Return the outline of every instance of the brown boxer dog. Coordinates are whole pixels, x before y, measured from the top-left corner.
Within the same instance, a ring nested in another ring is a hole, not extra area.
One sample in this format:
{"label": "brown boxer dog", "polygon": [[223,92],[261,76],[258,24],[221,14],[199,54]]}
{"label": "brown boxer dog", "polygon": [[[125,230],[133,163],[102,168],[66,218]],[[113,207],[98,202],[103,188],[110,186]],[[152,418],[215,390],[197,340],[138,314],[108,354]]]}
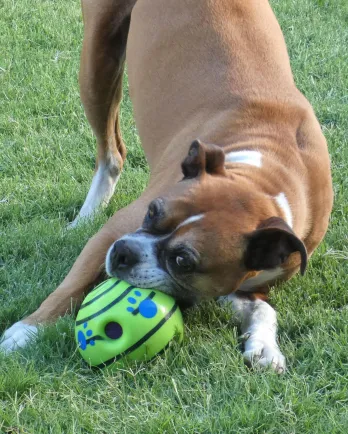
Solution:
{"label": "brown boxer dog", "polygon": [[88,243],[63,282],[32,315],[17,323],[5,332],[2,348],[8,351],[24,346],[36,333],[38,325],[54,320],[70,311],[72,305],[77,304],[100,276],[104,262],[108,275],[116,275],[137,286],[158,288],[183,301],[195,302],[212,297],[230,301],[245,337],[245,360],[259,366],[271,366],[280,373],[285,369],[285,361],[276,341],[276,313],[265,300],[274,282],[288,279],[299,270],[304,273],[307,261],[326,233],[333,197],[327,144],[310,104],[295,86],[282,33],[267,0],[81,0],[85,29],[80,75],[81,98],[98,143],[97,168],[86,201],[73,225],[90,216],[100,206],[107,203],[112,195],[126,155],[119,128],[119,111],[124,63],[127,56],[130,92],[137,126],[151,171],[149,186],[138,200],[117,212]]}

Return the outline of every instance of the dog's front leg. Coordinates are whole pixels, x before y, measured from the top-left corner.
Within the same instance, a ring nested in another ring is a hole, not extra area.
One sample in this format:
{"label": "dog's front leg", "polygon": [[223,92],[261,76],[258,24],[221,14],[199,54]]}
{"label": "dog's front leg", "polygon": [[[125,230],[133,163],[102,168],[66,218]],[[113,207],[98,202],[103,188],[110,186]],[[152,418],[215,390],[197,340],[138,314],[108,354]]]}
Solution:
{"label": "dog's front leg", "polygon": [[5,332],[0,345],[0,348],[7,352],[23,347],[37,334],[37,325],[55,321],[59,317],[71,312],[72,308],[78,305],[82,300],[84,295],[88,292],[104,270],[104,262],[107,251],[111,244],[118,238],[129,232],[136,230],[141,224],[149,200],[144,195],[127,207],[117,212],[95,236],[91,238],[77,259],[71,270],[64,280],[55,291],[48,296],[48,297],[35,312],[28,317],[16,323]]}
{"label": "dog's front leg", "polygon": [[242,335],[244,343],[244,351],[243,356],[246,363],[256,367],[264,367],[271,366],[276,372],[280,373],[284,372],[286,367],[285,358],[281,352],[277,343],[277,323],[276,312],[268,303],[264,301],[256,294],[249,296],[239,295],[235,293],[223,298],[223,301],[227,301],[231,303],[232,308],[241,326]]}

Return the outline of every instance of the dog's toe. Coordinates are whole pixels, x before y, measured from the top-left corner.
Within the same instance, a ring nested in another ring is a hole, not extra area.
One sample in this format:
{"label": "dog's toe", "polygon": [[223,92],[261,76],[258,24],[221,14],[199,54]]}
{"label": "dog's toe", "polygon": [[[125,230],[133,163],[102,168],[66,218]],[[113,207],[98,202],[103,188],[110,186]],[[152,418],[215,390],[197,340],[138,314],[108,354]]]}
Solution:
{"label": "dog's toe", "polygon": [[37,332],[37,327],[32,325],[26,324],[21,321],[19,321],[9,328],[5,332],[0,341],[0,349],[7,353],[23,348],[31,341],[36,338]]}
{"label": "dog's toe", "polygon": [[247,364],[253,367],[259,367],[263,368],[270,367],[277,373],[283,373],[286,369],[286,365],[285,358],[276,345],[270,345],[266,342],[259,340],[251,342],[246,346],[246,350],[243,354],[243,358]]}

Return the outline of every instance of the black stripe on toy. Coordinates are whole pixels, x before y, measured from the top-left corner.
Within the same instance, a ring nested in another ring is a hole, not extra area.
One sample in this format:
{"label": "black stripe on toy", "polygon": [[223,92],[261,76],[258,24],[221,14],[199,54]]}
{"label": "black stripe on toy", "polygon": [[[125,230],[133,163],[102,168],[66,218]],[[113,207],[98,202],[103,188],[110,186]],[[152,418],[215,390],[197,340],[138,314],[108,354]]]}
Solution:
{"label": "black stripe on toy", "polygon": [[90,320],[95,318],[101,314],[102,314],[108,310],[119,302],[131,292],[135,287],[133,286],[129,286],[124,292],[110,303],[100,310],[89,316],[82,319],[78,321],[76,321],[76,326],[78,326]]}
{"label": "black stripe on toy", "polygon": [[157,357],[164,354],[165,352],[169,347],[170,346],[170,342],[168,342],[165,347],[151,358],[152,359],[150,359],[146,361],[151,361],[155,359]]}
{"label": "black stripe on toy", "polygon": [[83,303],[80,308],[80,310],[90,305],[98,299],[110,291],[118,285],[121,281],[122,280],[118,280],[108,288],[101,293],[96,296],[92,299],[87,302]]}
{"label": "black stripe on toy", "polygon": [[86,339],[86,343],[88,344],[92,341],[103,340],[105,340],[102,336],[98,335],[94,336],[91,336],[93,337]]}
{"label": "black stripe on toy", "polygon": [[119,360],[130,353],[138,348],[144,343],[152,336],[167,322],[177,309],[177,304],[175,303],[172,308],[160,322],[139,340],[125,351],[122,353],[96,366],[96,368],[102,368],[108,366],[113,363]]}
{"label": "black stripe on toy", "polygon": [[[153,290],[143,301],[146,300],[153,299],[156,294]],[[134,315],[134,316],[138,314],[139,312],[139,305],[138,308],[136,308],[133,312],[132,310],[132,315]]]}

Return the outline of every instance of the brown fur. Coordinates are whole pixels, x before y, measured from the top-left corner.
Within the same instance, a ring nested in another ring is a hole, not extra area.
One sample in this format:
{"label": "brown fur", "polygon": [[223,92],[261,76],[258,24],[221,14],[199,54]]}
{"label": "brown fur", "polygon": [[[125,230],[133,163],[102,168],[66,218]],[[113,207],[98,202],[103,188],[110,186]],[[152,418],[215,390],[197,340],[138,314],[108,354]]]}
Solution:
{"label": "brown fur", "polygon": [[[120,171],[126,154],[119,130],[119,105],[121,97],[122,77],[128,30],[127,58],[130,89],[136,123],[151,171],[150,184],[140,198],[115,214],[103,228],[88,243],[63,282],[25,322],[33,324],[50,321],[70,311],[71,305],[79,302],[98,277],[108,248],[116,239],[140,226],[149,203],[158,196],[168,197],[169,221],[161,224],[174,225],[198,211],[209,211],[209,218],[202,220],[195,243],[201,243],[209,275],[196,284],[209,296],[212,287],[237,289],[242,281],[260,271],[243,269],[241,260],[247,247],[246,236],[256,230],[262,222],[272,217],[285,218],[271,197],[281,192],[285,193],[290,203],[294,219],[293,231],[304,244],[310,256],[325,234],[332,205],[332,187],[326,142],[310,105],[294,84],[284,39],[267,0],[137,0],[82,0],[85,32],[80,71],[81,98],[98,143],[98,162],[115,156]],[[244,149],[261,151],[265,162],[260,169],[231,162],[217,174],[215,164],[187,177],[200,176],[199,183],[195,179],[176,184],[182,177],[180,164],[185,158],[190,143],[198,137],[205,143],[218,145],[225,152]],[[284,265],[286,272],[282,278],[288,278],[299,269],[300,256],[294,253]],[[264,299],[267,287],[249,296]],[[212,227],[216,228],[220,242],[216,241],[216,232],[210,236]]]}

